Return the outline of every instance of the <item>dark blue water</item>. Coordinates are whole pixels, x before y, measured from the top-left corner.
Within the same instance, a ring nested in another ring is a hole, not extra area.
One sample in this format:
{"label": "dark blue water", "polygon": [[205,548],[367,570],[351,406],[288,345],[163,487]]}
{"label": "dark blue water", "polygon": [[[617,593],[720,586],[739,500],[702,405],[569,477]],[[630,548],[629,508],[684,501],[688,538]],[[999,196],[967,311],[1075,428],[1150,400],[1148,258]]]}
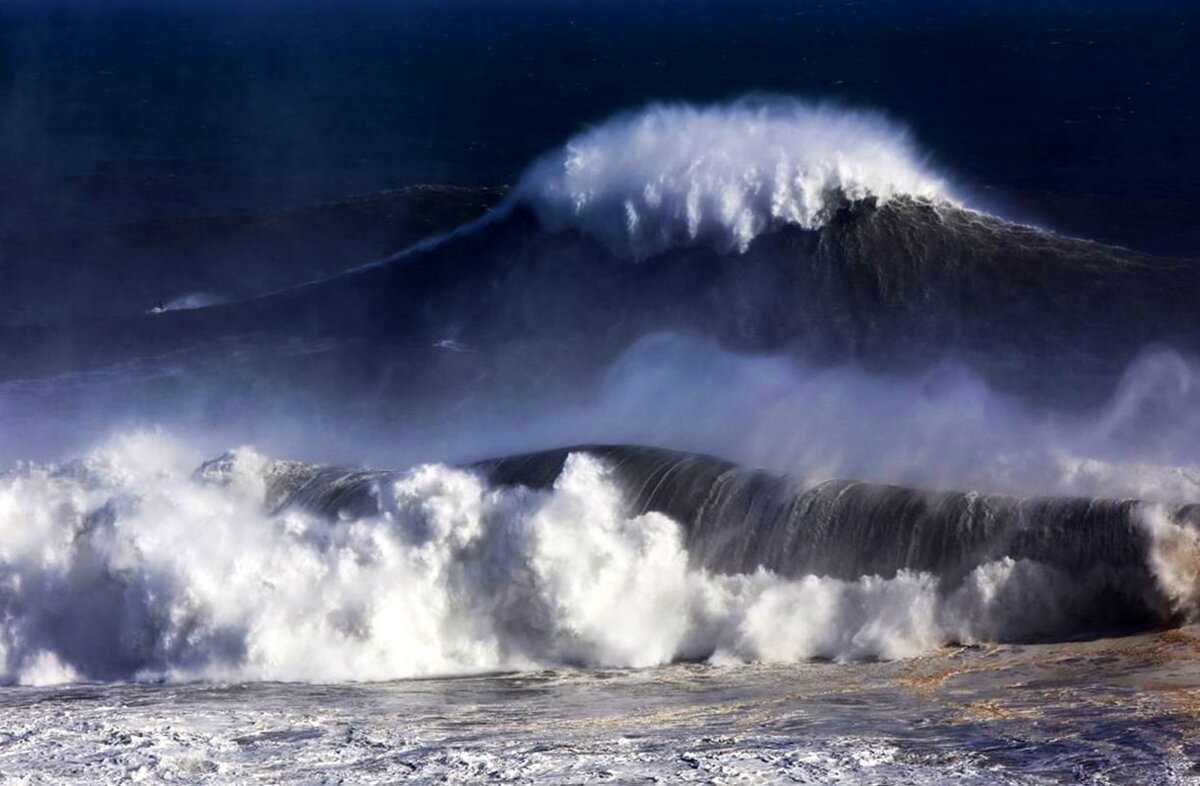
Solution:
{"label": "dark blue water", "polygon": [[961,8],[947,2],[587,2],[458,0],[454,2],[354,3],[9,3],[0,9],[0,230],[185,215],[254,212],[415,183],[511,183],[531,158],[589,123],[652,99],[714,101],[754,91],[778,92],[878,108],[909,126],[933,160],[982,206],[1069,232],[1159,252],[1190,255],[1200,250],[1200,53],[1194,4],[1180,0],[1131,3],[989,2]]}

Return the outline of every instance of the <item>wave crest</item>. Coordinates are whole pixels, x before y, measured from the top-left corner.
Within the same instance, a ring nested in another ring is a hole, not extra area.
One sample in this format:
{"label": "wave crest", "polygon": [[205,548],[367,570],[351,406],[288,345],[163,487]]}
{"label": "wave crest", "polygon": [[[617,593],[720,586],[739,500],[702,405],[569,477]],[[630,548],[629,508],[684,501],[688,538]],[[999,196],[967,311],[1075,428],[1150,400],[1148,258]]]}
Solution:
{"label": "wave crest", "polygon": [[[671,515],[632,504],[615,462],[586,452],[569,452],[547,486],[512,486],[481,472],[428,464],[403,473],[300,474],[345,503],[356,494],[339,476],[363,479],[374,504],[320,512],[303,503],[272,508],[271,485],[305,464],[277,462],[243,448],[193,471],[194,454],[182,444],[162,436],[139,434],[120,438],[80,461],[58,466],[25,465],[0,476],[0,682],[43,684],[85,680],[172,679],[341,681],[368,680],[558,666],[641,667],[690,658],[721,662],[910,657],[950,642],[1000,641],[1072,630],[1125,576],[1105,564],[1083,572],[1042,561],[992,554],[958,577],[925,569],[837,576],[806,570],[788,574],[763,565],[737,572],[709,565],[686,525]],[[1134,545],[1146,537],[1153,580],[1182,620],[1194,619],[1196,535],[1164,512],[1132,521]],[[742,532],[751,522],[724,518],[727,532]],[[308,502],[301,483],[288,498]]]}
{"label": "wave crest", "polygon": [[555,230],[574,226],[619,253],[642,258],[679,245],[703,244],[724,252],[745,251],[757,236],[786,225],[818,229],[844,201],[887,200],[900,196],[954,203],[946,183],[922,163],[905,131],[877,114],[777,98],[699,107],[685,104],[655,104],[638,112],[617,116],[570,140],[565,146],[534,163],[517,188],[516,197],[532,206],[542,221]]}

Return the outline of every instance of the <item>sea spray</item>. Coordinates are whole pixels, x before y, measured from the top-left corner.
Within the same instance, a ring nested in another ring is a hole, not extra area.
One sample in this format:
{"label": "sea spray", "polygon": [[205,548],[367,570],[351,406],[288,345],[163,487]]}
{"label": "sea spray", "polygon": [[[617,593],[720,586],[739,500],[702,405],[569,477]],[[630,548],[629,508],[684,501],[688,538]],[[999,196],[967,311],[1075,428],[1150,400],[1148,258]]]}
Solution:
{"label": "sea spray", "polygon": [[235,452],[220,483],[194,474],[196,459],[184,445],[158,433],[119,437],[81,460],[63,465],[22,466],[0,477],[0,643],[5,680],[32,683],[84,680],[181,679],[318,681],[375,680],[553,666],[647,666],[681,659],[754,660],[893,658],[918,655],[951,641],[1004,640],[1032,616],[1048,627],[1068,621],[1098,592],[1047,564],[1003,558],[980,565],[953,583],[919,570],[847,580],[812,574],[786,578],[764,568],[738,574],[716,573],[693,563],[680,524],[657,512],[634,513],[605,461],[586,454],[572,454],[550,489],[492,485],[480,471],[423,465],[378,485],[378,511],[358,518],[324,517],[293,507],[271,514],[265,503],[269,460],[247,448]]}
{"label": "sea spray", "polygon": [[614,117],[574,138],[533,165],[515,191],[517,199],[528,202],[549,227],[576,226],[617,252],[643,258],[679,245],[705,244],[722,251],[745,251],[757,236],[789,224],[812,230],[821,226],[844,201],[874,200],[881,203],[899,195],[946,204],[954,201],[943,178],[928,170],[904,129],[878,114],[787,99],[748,99],[721,105],[660,104]]}

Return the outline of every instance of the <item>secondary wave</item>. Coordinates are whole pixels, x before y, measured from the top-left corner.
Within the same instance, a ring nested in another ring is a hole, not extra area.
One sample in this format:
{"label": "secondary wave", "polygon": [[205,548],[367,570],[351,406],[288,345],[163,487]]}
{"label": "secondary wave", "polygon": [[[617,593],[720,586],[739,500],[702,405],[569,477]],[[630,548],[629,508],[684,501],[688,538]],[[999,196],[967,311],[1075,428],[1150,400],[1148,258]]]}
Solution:
{"label": "secondary wave", "polygon": [[[1192,612],[1196,539],[1190,526],[1168,511],[1130,518],[1129,541],[1110,545],[1117,562],[1096,561],[1087,582],[1068,565],[1043,563],[1003,550],[956,575],[909,568],[867,575],[830,575],[762,565],[734,573],[700,554],[695,524],[646,507],[630,484],[632,464],[604,451],[566,452],[462,469],[430,464],[404,473],[367,473],[371,504],[348,508],[356,484],[326,473],[306,499],[300,491],[323,471],[241,450],[194,473],[190,451],[162,435],[126,436],[74,464],[22,467],[0,478],[0,658],[5,680],[31,683],[113,679],[364,680],[563,665],[644,666],[680,659],[773,660],[910,656],[951,641],[1003,638],[1029,629],[1023,621],[1070,623],[1131,575],[1147,574],[1168,619]],[[691,484],[680,468],[730,466],[685,456],[682,463],[637,476],[661,489],[668,475]],[[730,520],[737,502],[719,514],[730,534],[753,519]],[[511,476],[532,470],[550,482],[513,485]],[[1124,552],[1146,543],[1143,565]]]}
{"label": "secondary wave", "polygon": [[758,235],[790,225],[813,230],[825,224],[842,204],[871,199],[880,204],[896,196],[952,203],[945,180],[925,167],[904,130],[877,114],[785,99],[748,99],[732,103],[699,107],[685,104],[661,104],[618,116],[574,138],[533,165],[515,191],[516,198],[531,205],[549,229],[576,228],[596,238],[618,253],[644,257],[678,246],[704,244],[721,251],[746,251]]}

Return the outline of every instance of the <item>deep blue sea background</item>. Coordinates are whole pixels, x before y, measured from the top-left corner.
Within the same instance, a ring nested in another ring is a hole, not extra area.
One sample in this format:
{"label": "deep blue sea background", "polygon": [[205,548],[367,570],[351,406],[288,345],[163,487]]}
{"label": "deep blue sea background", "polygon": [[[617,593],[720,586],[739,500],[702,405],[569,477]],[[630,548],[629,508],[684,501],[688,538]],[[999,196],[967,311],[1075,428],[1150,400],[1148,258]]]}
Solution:
{"label": "deep blue sea background", "polygon": [[475,0],[383,2],[9,2],[0,5],[0,233],[179,216],[254,213],[418,183],[502,184],[512,182],[530,159],[590,122],[652,100],[715,101],[754,91],[776,92],[879,109],[911,128],[921,147],[975,205],[1058,230],[1164,254],[1200,254],[1200,50],[1194,3],[1181,0],[1129,2],[863,2]]}

